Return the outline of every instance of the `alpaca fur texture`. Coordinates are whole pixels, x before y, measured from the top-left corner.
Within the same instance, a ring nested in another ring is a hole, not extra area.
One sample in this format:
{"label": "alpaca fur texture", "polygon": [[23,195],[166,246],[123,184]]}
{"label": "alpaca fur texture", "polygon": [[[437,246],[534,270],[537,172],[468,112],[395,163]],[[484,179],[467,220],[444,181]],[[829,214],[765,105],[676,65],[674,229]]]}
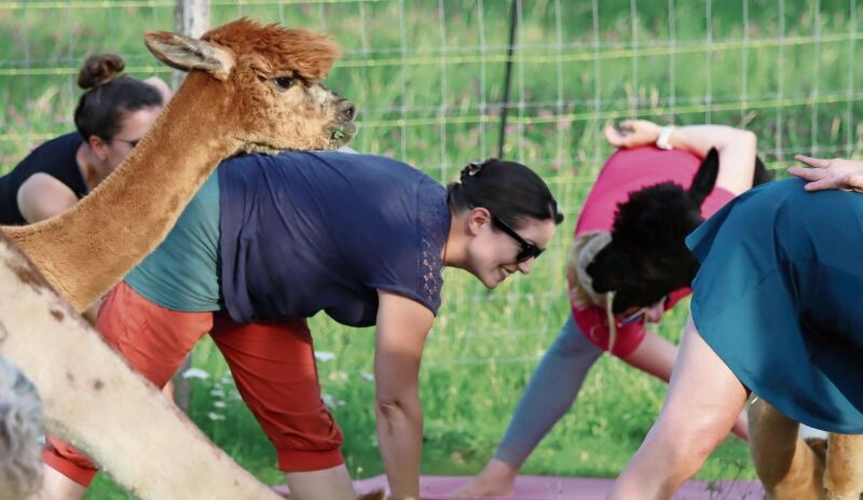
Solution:
{"label": "alpaca fur texture", "polygon": [[16,364],[37,386],[44,402],[45,428],[83,450],[137,498],[277,499],[275,494],[235,464],[170,403],[111,350],[78,314],[118,281],[164,239],[185,206],[221,160],[245,149],[333,149],[344,145],[355,132],[353,104],[319,84],[340,51],[326,36],[259,24],[243,19],[210,31],[199,40],[168,33],[149,33],[145,38],[150,50],[169,65],[189,71],[189,76],[144,139],[114,174],[69,212],[30,227],[3,227],[0,233],[0,352]]}
{"label": "alpaca fur texture", "polygon": [[220,161],[241,151],[335,149],[346,144],[355,132],[353,104],[319,83],[339,54],[339,48],[325,36],[302,30],[260,25],[245,18],[207,32],[200,40],[165,32],[148,33],[144,38],[150,51],[170,66],[190,72],[185,81],[151,129],[120,167],[89,195],[64,214],[30,226],[2,228],[30,258],[52,286],[78,310],[86,309],[146,256],[163,240],[185,207]]}
{"label": "alpaca fur texture", "polygon": [[863,489],[863,436],[855,435],[829,434],[827,439],[802,439],[799,434],[799,423],[787,417],[762,399],[758,399],[749,406],[750,450],[758,476],[765,488],[765,498],[769,500],[860,500]]}

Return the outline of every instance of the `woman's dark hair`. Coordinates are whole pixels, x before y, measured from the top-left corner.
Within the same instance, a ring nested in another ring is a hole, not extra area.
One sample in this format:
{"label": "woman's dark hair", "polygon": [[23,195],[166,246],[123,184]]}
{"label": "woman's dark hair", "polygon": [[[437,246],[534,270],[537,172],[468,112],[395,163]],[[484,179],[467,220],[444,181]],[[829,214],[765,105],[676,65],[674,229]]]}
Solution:
{"label": "woman's dark hair", "polygon": [[479,207],[485,208],[505,222],[517,228],[522,227],[527,218],[542,220],[553,219],[556,225],[563,221],[563,216],[558,210],[557,203],[545,182],[529,168],[519,163],[492,158],[480,163],[471,163],[462,170],[460,182],[454,182],[448,185],[448,204],[451,211],[456,212]]}
{"label": "woman's dark hair", "polygon": [[93,135],[109,141],[121,128],[121,122],[125,113],[137,111],[147,107],[163,106],[162,94],[153,86],[137,79],[121,74],[126,65],[119,55],[109,53],[90,56],[79,70],[78,85],[86,91],[80,98],[74,114],[74,119],[77,130],[85,140]]}

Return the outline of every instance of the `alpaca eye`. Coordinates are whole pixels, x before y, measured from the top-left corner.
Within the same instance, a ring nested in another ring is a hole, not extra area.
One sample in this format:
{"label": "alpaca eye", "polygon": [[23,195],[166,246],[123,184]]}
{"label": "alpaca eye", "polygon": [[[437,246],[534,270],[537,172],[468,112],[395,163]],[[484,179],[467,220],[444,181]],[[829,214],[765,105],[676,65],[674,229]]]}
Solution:
{"label": "alpaca eye", "polygon": [[273,81],[277,87],[281,90],[287,90],[291,88],[295,83],[295,79],[291,77],[284,76],[282,77],[277,77],[273,79]]}

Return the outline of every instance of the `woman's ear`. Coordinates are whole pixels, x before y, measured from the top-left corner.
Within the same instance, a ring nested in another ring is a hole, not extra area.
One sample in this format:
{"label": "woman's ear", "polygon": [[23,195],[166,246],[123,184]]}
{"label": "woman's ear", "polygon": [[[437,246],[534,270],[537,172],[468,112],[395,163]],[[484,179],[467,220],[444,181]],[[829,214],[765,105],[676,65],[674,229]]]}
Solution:
{"label": "woman's ear", "polygon": [[486,208],[480,207],[475,207],[468,212],[468,216],[467,223],[469,232],[474,235],[478,234],[484,225],[491,223],[491,214]]}
{"label": "woman's ear", "polygon": [[108,152],[107,153],[108,144],[100,137],[93,135],[89,137],[88,142],[91,148],[94,153],[100,160],[105,161],[107,160]]}

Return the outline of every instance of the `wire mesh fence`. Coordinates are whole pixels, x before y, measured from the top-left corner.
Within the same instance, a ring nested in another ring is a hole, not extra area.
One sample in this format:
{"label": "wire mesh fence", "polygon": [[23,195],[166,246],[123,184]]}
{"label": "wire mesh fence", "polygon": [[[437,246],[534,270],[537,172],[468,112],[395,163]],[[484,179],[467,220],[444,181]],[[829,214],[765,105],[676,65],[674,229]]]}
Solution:
{"label": "wire mesh fence", "polygon": [[[330,33],[344,52],[326,83],[358,104],[360,132],[351,146],[362,152],[389,155],[417,166],[442,182],[453,180],[466,162],[498,154],[503,133],[503,157],[527,163],[548,180],[568,218],[528,279],[509,280],[491,295],[474,279],[449,272],[441,310],[423,360],[423,391],[430,439],[444,451],[473,449],[479,458],[500,435],[535,363],[551,343],[568,312],[563,271],[567,246],[579,209],[600,165],[611,150],[602,137],[603,126],[630,116],[675,124],[720,123],[748,128],[759,135],[759,152],[769,167],[780,173],[797,153],[819,156],[859,156],[863,99],[863,64],[856,63],[861,8],[856,0],[286,0],[211,0],[211,21],[214,26],[242,16]],[[88,53],[118,51],[133,76],[169,76],[170,70],[156,61],[141,43],[146,30],[173,30],[175,0],[0,0],[0,174],[9,170],[37,144],[73,129],[72,113],[81,90],[76,87],[76,72]],[[602,462],[614,442],[637,444],[662,401],[659,384],[645,377],[637,381],[622,367],[602,364],[584,387],[579,419],[563,419],[554,438],[555,448],[533,460],[552,472],[614,474],[631,452],[624,447],[617,458]],[[365,377],[370,371],[373,336],[350,332],[330,322],[313,318],[317,347],[336,356],[321,367],[324,388],[345,399],[373,398]],[[373,447],[366,436],[370,425],[351,407],[353,423],[340,420],[354,440],[347,443],[348,456]],[[673,311],[662,333],[679,330],[686,311]],[[603,381],[623,379],[631,383],[605,391]],[[723,466],[737,474],[742,467],[736,457]],[[577,459],[562,464],[576,446],[581,448]],[[511,61],[510,90],[506,93],[507,63]],[[510,47],[510,27],[517,27]]]}

